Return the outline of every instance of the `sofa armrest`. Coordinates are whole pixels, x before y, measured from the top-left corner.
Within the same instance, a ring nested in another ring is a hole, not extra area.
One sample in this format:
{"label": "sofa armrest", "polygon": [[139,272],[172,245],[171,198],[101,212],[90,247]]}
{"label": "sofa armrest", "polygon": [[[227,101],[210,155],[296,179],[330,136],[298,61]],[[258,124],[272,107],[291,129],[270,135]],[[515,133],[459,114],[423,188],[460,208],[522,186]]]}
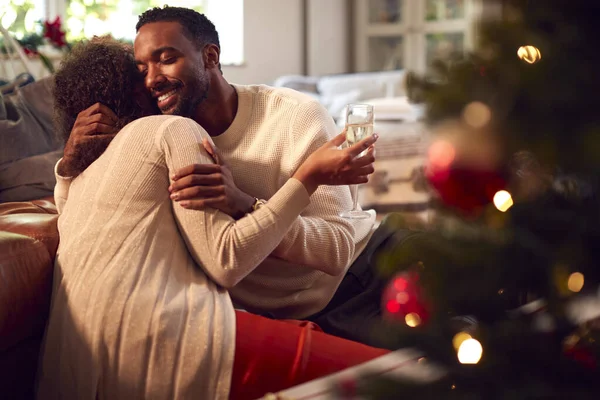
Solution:
{"label": "sofa armrest", "polygon": [[26,339],[40,335],[45,326],[50,303],[53,265],[54,259],[49,253],[45,244],[30,237],[9,232],[0,231],[0,274],[3,278],[0,282],[0,352],[4,352]]}

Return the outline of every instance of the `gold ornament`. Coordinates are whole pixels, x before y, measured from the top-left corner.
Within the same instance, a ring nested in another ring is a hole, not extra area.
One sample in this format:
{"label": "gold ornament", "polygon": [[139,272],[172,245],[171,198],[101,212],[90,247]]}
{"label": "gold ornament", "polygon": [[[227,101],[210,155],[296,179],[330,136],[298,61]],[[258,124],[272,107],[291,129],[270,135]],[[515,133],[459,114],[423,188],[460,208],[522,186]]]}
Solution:
{"label": "gold ornament", "polygon": [[541,53],[539,49],[534,46],[528,45],[526,46],[522,46],[518,49],[517,54],[520,59],[530,64],[538,62],[541,58]]}

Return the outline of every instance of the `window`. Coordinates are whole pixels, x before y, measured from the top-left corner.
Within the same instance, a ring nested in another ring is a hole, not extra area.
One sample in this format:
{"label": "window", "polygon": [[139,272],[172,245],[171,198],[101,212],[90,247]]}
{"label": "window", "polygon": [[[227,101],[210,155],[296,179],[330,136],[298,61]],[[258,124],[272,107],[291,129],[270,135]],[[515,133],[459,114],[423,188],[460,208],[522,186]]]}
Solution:
{"label": "window", "polygon": [[0,24],[14,35],[17,39],[21,40],[29,34],[36,33],[40,33],[41,27],[36,22],[41,20],[45,17],[46,11],[46,0],[9,0],[3,1],[0,7]]}
{"label": "window", "polygon": [[373,71],[407,69],[423,72],[430,66],[433,60],[446,58],[454,53],[462,52],[473,47],[477,17],[480,15],[482,0],[354,0],[356,36],[355,67],[359,71]]}
{"label": "window", "polygon": [[18,39],[22,39],[27,35],[42,27],[35,22],[48,18],[53,20],[56,15],[61,17],[68,42],[72,42],[95,35],[110,34],[115,38],[131,41],[135,38],[135,25],[138,19],[138,15],[149,8],[164,5],[187,7],[206,14],[216,26],[220,36],[222,50],[221,59],[222,64],[243,64],[243,0],[9,0],[0,7],[0,23]]}

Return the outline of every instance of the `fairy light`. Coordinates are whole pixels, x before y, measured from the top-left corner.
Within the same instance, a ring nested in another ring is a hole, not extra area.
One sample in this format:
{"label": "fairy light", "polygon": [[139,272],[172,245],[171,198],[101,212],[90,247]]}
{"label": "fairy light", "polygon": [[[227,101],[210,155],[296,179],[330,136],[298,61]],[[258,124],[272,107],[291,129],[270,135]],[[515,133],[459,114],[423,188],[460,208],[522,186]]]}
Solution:
{"label": "fairy light", "polygon": [[492,113],[489,107],[485,104],[481,102],[476,101],[468,104],[464,109],[462,115],[463,119],[467,125],[477,129],[482,128],[488,124],[491,119]]}
{"label": "fairy light", "polygon": [[493,202],[495,206],[500,212],[505,212],[514,205],[511,194],[507,191],[501,190],[495,194],[493,198]]}
{"label": "fairy light", "polygon": [[460,363],[465,364],[477,364],[480,360],[482,356],[483,350],[482,346],[478,340],[470,338],[463,341],[459,347],[457,354],[458,359]]}
{"label": "fairy light", "polygon": [[540,50],[536,47],[531,45],[525,45],[527,46],[522,46],[518,49],[517,54],[519,58],[529,64],[533,64],[541,60],[541,54]]}
{"label": "fairy light", "polygon": [[402,305],[407,303],[409,299],[409,295],[405,292],[400,292],[396,295],[396,299],[395,299],[397,303]]}
{"label": "fairy light", "polygon": [[386,308],[388,312],[394,314],[399,312],[400,310],[400,304],[394,299],[390,300],[386,303]]}
{"label": "fairy light", "polygon": [[584,275],[579,272],[575,272],[570,275],[568,279],[567,286],[569,290],[576,293],[580,291],[583,288],[584,284]]}
{"label": "fairy light", "polygon": [[403,291],[406,290],[407,286],[408,283],[406,279],[402,278],[396,278],[394,281],[394,285],[395,289],[399,291]]}
{"label": "fairy light", "polygon": [[408,326],[413,328],[419,326],[421,323],[421,319],[419,315],[415,313],[410,313],[405,316],[405,321]]}
{"label": "fairy light", "polygon": [[465,332],[459,332],[454,336],[452,341],[454,349],[458,351],[463,342],[467,340],[472,338],[471,335]]}
{"label": "fairy light", "polygon": [[428,152],[428,156],[430,164],[434,167],[438,169],[447,169],[451,165],[454,160],[456,156],[456,151],[454,147],[450,142],[442,140],[438,140],[431,144]]}

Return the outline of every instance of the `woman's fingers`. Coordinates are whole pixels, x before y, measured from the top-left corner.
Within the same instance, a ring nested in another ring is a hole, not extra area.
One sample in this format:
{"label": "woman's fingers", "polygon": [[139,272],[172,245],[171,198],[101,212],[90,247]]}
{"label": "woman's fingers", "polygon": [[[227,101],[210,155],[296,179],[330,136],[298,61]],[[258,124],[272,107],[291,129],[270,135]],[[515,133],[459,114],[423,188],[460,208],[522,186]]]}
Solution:
{"label": "woman's fingers", "polygon": [[353,158],[357,156],[364,151],[368,149],[376,142],[378,138],[378,134],[374,134],[365,138],[353,145],[344,150]]}

